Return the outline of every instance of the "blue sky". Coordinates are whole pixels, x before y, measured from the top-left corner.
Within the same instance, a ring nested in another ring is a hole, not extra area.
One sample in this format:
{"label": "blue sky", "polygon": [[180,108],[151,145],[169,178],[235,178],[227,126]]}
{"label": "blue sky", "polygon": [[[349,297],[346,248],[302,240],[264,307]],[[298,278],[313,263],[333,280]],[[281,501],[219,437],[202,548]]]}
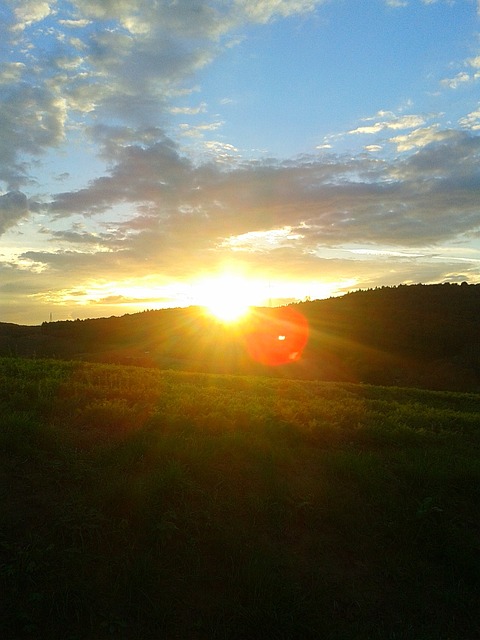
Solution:
{"label": "blue sky", "polygon": [[0,321],[34,324],[50,319],[120,315],[148,308],[202,303],[202,296],[227,272],[247,282],[253,303],[282,302],[335,295],[354,289],[414,282],[480,282],[480,3],[475,0],[141,0],[4,0],[0,5],[1,57],[0,72]]}

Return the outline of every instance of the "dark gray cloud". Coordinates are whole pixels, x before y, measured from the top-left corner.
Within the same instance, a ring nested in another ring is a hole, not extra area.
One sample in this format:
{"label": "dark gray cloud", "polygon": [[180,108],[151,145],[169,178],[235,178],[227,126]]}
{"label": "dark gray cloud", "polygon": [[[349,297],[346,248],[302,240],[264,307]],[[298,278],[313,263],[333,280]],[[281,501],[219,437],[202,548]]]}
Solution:
{"label": "dark gray cloud", "polygon": [[25,158],[29,156],[39,156],[62,141],[64,133],[65,111],[65,104],[57,92],[45,85],[36,85],[14,79],[9,83],[4,83],[0,88],[0,180],[7,184],[7,188],[15,188],[28,183],[31,179],[29,175],[30,168]]}
{"label": "dark gray cloud", "polygon": [[16,225],[19,221],[27,216],[28,212],[28,203],[26,195],[18,191],[12,191],[0,196],[0,236],[10,228]]}
{"label": "dark gray cloud", "polygon": [[94,181],[84,190],[60,194],[52,201],[51,210],[57,217],[79,213],[90,215],[103,211],[119,202],[127,202],[138,207],[138,214],[123,224],[123,231],[132,230],[131,247],[142,245],[142,253],[150,247],[164,250],[173,245],[183,246],[187,252],[194,247],[213,248],[230,237],[251,232],[267,231],[289,226],[297,237],[295,244],[299,250],[311,250],[319,246],[334,246],[355,242],[416,246],[441,242],[462,234],[475,233],[480,227],[478,196],[480,184],[480,136],[458,131],[448,141],[433,143],[402,160],[380,161],[361,155],[356,157],[304,158],[283,163],[278,161],[247,162],[227,170],[213,163],[196,166],[180,154],[175,144],[167,138],[149,146],[129,145],[115,151],[116,164],[109,175]]}
{"label": "dark gray cloud", "polygon": [[49,231],[45,229],[43,232],[47,234],[51,242],[59,243],[60,242],[76,245],[82,245],[86,247],[106,247],[110,250],[116,250],[121,249],[125,238],[121,233],[93,233],[82,231],[73,230],[57,231]]}

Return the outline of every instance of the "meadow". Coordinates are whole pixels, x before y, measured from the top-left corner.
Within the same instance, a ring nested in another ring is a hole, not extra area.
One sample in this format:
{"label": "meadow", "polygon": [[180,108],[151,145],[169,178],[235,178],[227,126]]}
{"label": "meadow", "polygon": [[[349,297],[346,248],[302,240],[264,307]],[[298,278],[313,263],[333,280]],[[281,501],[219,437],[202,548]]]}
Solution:
{"label": "meadow", "polygon": [[169,371],[115,365],[9,357],[0,358],[0,609],[0,638],[90,640],[109,638],[180,639],[467,640],[480,637],[480,395],[356,384]]}

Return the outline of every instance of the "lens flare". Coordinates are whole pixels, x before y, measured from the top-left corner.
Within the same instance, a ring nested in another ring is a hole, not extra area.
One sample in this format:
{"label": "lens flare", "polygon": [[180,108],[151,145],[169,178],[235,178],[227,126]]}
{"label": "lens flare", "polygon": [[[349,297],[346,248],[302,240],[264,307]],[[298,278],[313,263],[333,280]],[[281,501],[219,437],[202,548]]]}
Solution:
{"label": "lens flare", "polygon": [[252,318],[249,324],[249,330],[246,337],[248,353],[253,360],[268,366],[277,366],[299,360],[308,341],[309,331],[308,321],[303,315],[291,307],[282,307],[269,309],[258,310]]}

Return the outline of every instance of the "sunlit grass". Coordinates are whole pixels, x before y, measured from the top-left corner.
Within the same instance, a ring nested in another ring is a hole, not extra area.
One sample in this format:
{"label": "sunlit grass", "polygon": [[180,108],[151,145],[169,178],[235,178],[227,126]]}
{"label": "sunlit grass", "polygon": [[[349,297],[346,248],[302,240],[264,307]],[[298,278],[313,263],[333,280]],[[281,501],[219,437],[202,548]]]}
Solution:
{"label": "sunlit grass", "polygon": [[478,637],[480,570],[478,547],[480,481],[479,396],[366,386],[159,371],[125,367],[35,360],[0,359],[0,592],[0,636],[7,638],[324,638],[454,640]]}

